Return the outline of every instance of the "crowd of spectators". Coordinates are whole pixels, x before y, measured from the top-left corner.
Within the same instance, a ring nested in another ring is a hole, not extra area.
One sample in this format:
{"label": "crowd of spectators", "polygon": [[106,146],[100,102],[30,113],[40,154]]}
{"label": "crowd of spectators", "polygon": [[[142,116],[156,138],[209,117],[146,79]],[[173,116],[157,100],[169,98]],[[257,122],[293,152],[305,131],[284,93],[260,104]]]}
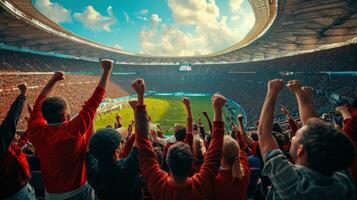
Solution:
{"label": "crowd of spectators", "polygon": [[[33,199],[37,198],[54,199],[245,199],[345,199],[351,200],[356,198],[357,170],[356,150],[357,144],[357,105],[355,88],[357,77],[352,75],[332,75],[321,73],[296,73],[236,74],[218,73],[199,76],[178,72],[168,75],[163,73],[126,75],[111,75],[114,66],[109,60],[103,60],[95,72],[101,71],[102,75],[68,75],[60,71],[49,74],[23,74],[17,70],[5,69],[0,76],[1,113],[0,140],[0,199]],[[209,126],[205,127],[192,116],[190,98],[182,99],[187,115],[187,123],[174,125],[174,137],[166,137],[159,125],[153,127],[146,109],[144,91],[155,90],[162,92],[182,91],[212,93],[213,116],[203,115]],[[127,95],[132,92],[138,97],[128,102],[134,114],[133,124],[122,128],[120,115],[115,118],[115,126],[97,130],[93,130],[93,121],[98,107],[105,97],[113,98]],[[231,124],[226,128],[227,120],[222,117],[227,97],[236,100],[246,111],[250,128],[244,125],[242,115],[229,120]],[[34,174],[40,174],[43,188],[33,183]],[[338,115],[343,120],[336,120]]]}
{"label": "crowd of spectators", "polygon": [[[186,110],[187,118],[186,124],[177,124],[174,128],[174,137],[170,138],[165,136],[159,126],[152,127],[146,110],[144,93],[153,82],[161,80],[137,79],[124,88],[108,83],[113,65],[105,59],[102,63],[103,73],[100,77],[71,75],[67,76],[62,71],[49,75],[12,75],[1,81],[7,86],[1,89],[2,97],[11,99],[10,103],[20,94],[12,105],[2,105],[6,114],[1,125],[1,147],[0,172],[1,182],[0,197],[12,199],[35,199],[35,197],[49,199],[240,199],[356,199],[355,185],[357,178],[356,159],[357,101],[333,107],[333,112],[341,114],[343,120],[342,124],[323,116],[319,119],[316,107],[321,104],[316,99],[332,93],[338,93],[342,96],[355,94],[353,92],[345,93],[329,85],[326,90],[302,86],[301,82],[310,84],[318,87],[329,82],[323,78],[319,81],[312,79],[313,75],[299,81],[285,81],[281,79],[253,81],[247,78],[228,82],[232,77],[226,77],[224,85],[214,78],[213,82],[223,89],[212,96],[213,116],[203,115],[210,125],[204,128],[200,121],[194,121],[189,98],[183,98],[182,102]],[[128,127],[121,127],[120,116],[116,116],[115,128],[108,125],[106,129],[93,130],[93,122],[97,108],[107,94],[121,96],[132,88],[138,97],[129,102],[134,114],[133,124]],[[226,98],[222,94],[230,96],[237,92],[235,99],[245,99],[242,103],[258,104],[247,110],[249,115],[256,109],[255,117],[260,116],[254,130],[248,132],[244,125],[242,116],[237,116],[229,129],[225,129],[223,114]],[[17,131],[16,126],[24,108],[30,116],[24,122],[26,131]],[[42,176],[43,191],[31,182],[35,167]],[[288,121],[288,127],[281,127],[280,118]],[[233,85],[241,85],[244,89],[232,90]],[[276,109],[285,117],[274,116]],[[193,82],[186,79],[181,81],[188,85]],[[191,85],[192,90],[198,90],[198,86]],[[297,119],[292,115],[293,111],[297,113]],[[85,102],[82,107],[76,103]],[[26,99],[29,106],[25,109]],[[334,105],[330,100],[325,103]],[[72,117],[70,113],[79,113]],[[182,87],[180,83],[174,87]],[[275,106],[279,104],[287,106]]]}
{"label": "crowd of spectators", "polygon": [[[1,75],[0,73],[0,120],[5,118],[7,109],[11,104],[16,95],[17,97],[18,90],[17,85],[24,82],[28,84],[27,102],[31,105],[33,105],[38,94],[41,89],[47,82],[51,77],[53,75],[45,74],[11,74]],[[99,78],[98,76],[80,75],[67,75],[65,80],[54,90],[53,94],[62,96],[66,98],[70,105],[70,109],[73,113],[77,113],[80,111],[82,103],[89,97],[88,91],[94,88]],[[108,88],[109,92],[107,94],[106,98],[115,98],[128,95],[128,93],[116,84],[110,82]],[[18,126],[19,129],[24,129],[26,126],[26,122],[25,118],[30,116],[29,115],[24,108],[24,114],[20,119]]]}

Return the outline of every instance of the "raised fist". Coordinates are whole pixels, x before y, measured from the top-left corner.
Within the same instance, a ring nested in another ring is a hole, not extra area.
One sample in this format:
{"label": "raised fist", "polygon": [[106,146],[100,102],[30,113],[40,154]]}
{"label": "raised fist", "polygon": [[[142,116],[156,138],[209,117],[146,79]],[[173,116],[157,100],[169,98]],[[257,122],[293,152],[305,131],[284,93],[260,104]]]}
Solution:
{"label": "raised fist", "polygon": [[290,115],[289,111],[288,110],[285,106],[281,105],[280,111],[285,115]]}
{"label": "raised fist", "polygon": [[219,94],[215,94],[214,96],[213,94],[212,101],[213,107],[216,109],[222,109],[224,105],[225,105],[227,100],[226,99],[223,95]]}
{"label": "raised fist", "polygon": [[135,90],[137,94],[141,94],[143,95],[145,91],[145,83],[143,79],[137,79],[133,81],[131,85],[131,87]]}
{"label": "raised fist", "polygon": [[242,122],[243,120],[243,115],[239,114],[237,117],[238,121]]}
{"label": "raised fist", "polygon": [[275,79],[268,82],[268,91],[272,92],[277,94],[278,93],[283,89],[284,85],[284,81],[280,79]]}
{"label": "raised fist", "polygon": [[135,108],[137,104],[137,100],[136,99],[132,99],[129,101],[129,106],[130,104],[131,108],[135,109]]}
{"label": "raised fist", "polygon": [[186,107],[190,105],[190,99],[187,97],[183,97],[182,100],[183,103]]}
{"label": "raised fist", "polygon": [[20,91],[22,94],[26,94],[27,88],[27,84],[25,83],[21,83],[23,84],[18,85],[18,87]]}
{"label": "raised fist", "polygon": [[65,76],[63,71],[58,71],[54,73],[52,79],[56,81],[64,80]]}
{"label": "raised fist", "polygon": [[308,101],[313,101],[314,92],[312,87],[311,87],[306,86],[302,87],[302,94],[304,95],[305,99],[310,100]]}
{"label": "raised fist", "polygon": [[114,63],[110,60],[105,59],[101,61],[101,65],[104,71],[108,71],[112,70],[113,64]]}
{"label": "raised fist", "polygon": [[292,80],[288,82],[287,86],[291,92],[295,93],[297,91],[301,89],[301,85],[300,81],[296,80]]}

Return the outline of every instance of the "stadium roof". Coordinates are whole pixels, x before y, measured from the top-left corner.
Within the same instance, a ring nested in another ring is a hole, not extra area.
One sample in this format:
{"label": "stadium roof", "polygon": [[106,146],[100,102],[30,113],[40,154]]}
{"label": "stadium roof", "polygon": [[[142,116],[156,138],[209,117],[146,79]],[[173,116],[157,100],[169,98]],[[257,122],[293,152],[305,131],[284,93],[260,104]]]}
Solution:
{"label": "stadium roof", "polygon": [[120,50],[93,42],[74,34],[47,18],[35,8],[31,0],[0,0],[0,42],[6,45],[43,52],[50,52],[78,57],[87,59],[110,58],[122,63],[155,64],[166,63],[204,63],[247,62],[286,56],[303,52],[344,45],[348,43],[357,43],[357,0],[316,0],[312,1],[298,0],[250,0],[256,18],[256,22],[253,28],[243,40],[231,47],[209,55],[193,57],[159,57],[136,54]]}

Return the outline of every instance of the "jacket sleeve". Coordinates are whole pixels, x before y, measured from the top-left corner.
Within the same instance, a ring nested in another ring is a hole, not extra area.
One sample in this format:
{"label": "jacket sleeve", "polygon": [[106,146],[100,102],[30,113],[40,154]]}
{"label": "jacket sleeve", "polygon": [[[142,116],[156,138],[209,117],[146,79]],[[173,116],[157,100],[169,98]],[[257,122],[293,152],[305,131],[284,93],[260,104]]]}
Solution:
{"label": "jacket sleeve", "polygon": [[132,149],[133,145],[135,141],[135,134],[133,134],[133,136],[132,134],[127,142],[126,142],[122,152],[120,156],[122,158],[126,158],[128,156]]}
{"label": "jacket sleeve", "polygon": [[196,188],[202,193],[201,195],[207,197],[214,189],[214,185],[219,168],[222,154],[223,143],[224,129],[224,122],[214,121],[213,124],[213,128],[212,139],[205,157],[204,162],[199,172],[195,174],[192,178],[195,189]]}
{"label": "jacket sleeve", "polygon": [[91,97],[86,101],[82,107],[82,109],[76,117],[69,122],[69,126],[71,130],[71,133],[75,135],[76,136],[80,136],[86,133],[87,130],[92,127],[93,120],[96,112],[96,110],[99,106],[103,99],[105,94],[105,90],[103,88],[97,87]]}
{"label": "jacket sleeve", "polygon": [[22,112],[26,100],[26,96],[22,95],[19,95],[15,101],[14,101],[3,122],[0,127],[0,158],[2,158],[5,154],[8,148],[12,141],[12,140],[15,135],[16,131],[16,127]]}
{"label": "jacket sleeve", "polygon": [[154,199],[159,195],[160,188],[164,185],[166,181],[167,173],[161,170],[152,146],[152,144],[148,137],[149,130],[148,129],[148,121],[147,114],[145,106],[137,106],[136,111],[135,118],[136,128],[136,139],[139,149],[139,156],[140,170],[142,174],[145,179],[147,186]]}

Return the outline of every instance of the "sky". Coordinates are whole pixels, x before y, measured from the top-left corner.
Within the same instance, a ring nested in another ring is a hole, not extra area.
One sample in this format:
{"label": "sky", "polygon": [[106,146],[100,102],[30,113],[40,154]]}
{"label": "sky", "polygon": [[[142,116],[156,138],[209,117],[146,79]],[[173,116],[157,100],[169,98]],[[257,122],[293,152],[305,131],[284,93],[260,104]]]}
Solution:
{"label": "sky", "polygon": [[33,0],[34,5],[45,15],[63,27],[78,35],[87,39],[123,50],[142,54],[160,56],[191,56],[204,55],[216,52],[229,47],[240,41],[251,29],[254,25],[255,21],[254,13],[248,0]]}

